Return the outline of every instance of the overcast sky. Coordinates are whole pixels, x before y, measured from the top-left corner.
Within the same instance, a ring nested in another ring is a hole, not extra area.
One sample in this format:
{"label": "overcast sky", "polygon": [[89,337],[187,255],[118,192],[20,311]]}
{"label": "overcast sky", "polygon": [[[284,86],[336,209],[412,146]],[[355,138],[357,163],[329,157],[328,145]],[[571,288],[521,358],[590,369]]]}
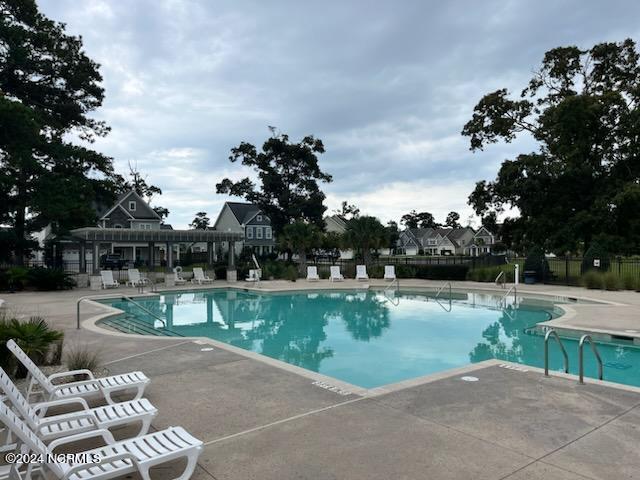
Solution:
{"label": "overcast sky", "polygon": [[481,95],[502,87],[519,92],[548,49],[572,44],[587,48],[597,42],[638,38],[640,3],[631,1],[413,1],[303,1],[70,0],[40,0],[41,9],[51,18],[67,23],[69,32],[82,35],[87,54],[101,64],[107,98],[97,115],[113,127],[109,136],[96,142],[95,148],[115,159],[116,168],[123,171],[130,160],[164,193],[151,203],[171,209],[168,221],[178,228],[186,227],[197,211],[206,210],[213,221],[227,197],[215,194],[215,184],[224,177],[240,178],[248,173],[228,160],[229,150],[244,140],[260,146],[269,134],[268,124],[298,140],[310,133],[322,139],[327,152],[320,159],[322,168],[334,176],[334,182],[323,187],[331,211],[344,199],[359,206],[364,213],[395,220],[411,209],[432,212],[440,222],[450,210],[460,211],[463,223],[472,212],[465,202],[476,181],[493,178],[501,161],[536,146],[526,137],[512,144],[491,146],[483,153],[472,154],[460,132]]}

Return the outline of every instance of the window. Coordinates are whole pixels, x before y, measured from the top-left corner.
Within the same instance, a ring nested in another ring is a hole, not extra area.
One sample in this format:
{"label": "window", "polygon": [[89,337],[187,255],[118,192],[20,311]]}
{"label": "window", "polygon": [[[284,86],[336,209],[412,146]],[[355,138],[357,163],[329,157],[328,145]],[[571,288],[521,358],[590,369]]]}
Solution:
{"label": "window", "polygon": [[265,227],[265,238],[267,239],[271,239],[272,237],[272,231],[271,227]]}
{"label": "window", "polygon": [[147,223],[142,223],[137,227],[141,230],[151,230],[151,224]]}
{"label": "window", "polygon": [[253,227],[247,227],[246,230],[246,235],[247,239],[253,239]]}
{"label": "window", "polygon": [[263,218],[262,215],[257,215],[256,220],[257,218],[257,221],[261,222]]}
{"label": "window", "polygon": [[114,224],[114,228],[119,229],[123,228],[124,227],[120,224]]}
{"label": "window", "polygon": [[136,211],[136,202],[134,201],[130,201],[129,204],[129,210],[132,211]]}
{"label": "window", "polygon": [[427,244],[430,245],[436,245],[437,243],[436,239],[428,239]]}
{"label": "window", "polygon": [[263,228],[261,227],[256,227],[256,238],[258,239],[262,239],[263,237]]}

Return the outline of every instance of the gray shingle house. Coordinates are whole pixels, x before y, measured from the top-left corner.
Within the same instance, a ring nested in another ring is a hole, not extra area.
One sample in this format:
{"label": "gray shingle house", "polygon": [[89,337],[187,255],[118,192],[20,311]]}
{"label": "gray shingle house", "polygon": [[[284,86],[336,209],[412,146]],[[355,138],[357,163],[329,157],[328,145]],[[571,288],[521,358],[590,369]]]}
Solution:
{"label": "gray shingle house", "polygon": [[399,252],[408,255],[418,255],[421,250],[426,254],[435,255],[476,255],[486,253],[491,253],[491,248],[495,242],[495,236],[483,227],[476,232],[471,227],[462,227],[458,228],[419,228],[407,229],[400,233],[397,245]]}
{"label": "gray shingle house", "polygon": [[[273,252],[276,244],[276,240],[273,234],[270,219],[255,205],[250,203],[232,202],[226,202],[223,207],[214,224],[213,229],[222,232],[244,233],[244,242],[236,242],[236,248],[250,247],[255,253],[259,255]],[[223,244],[224,251],[228,250],[228,246]]]}

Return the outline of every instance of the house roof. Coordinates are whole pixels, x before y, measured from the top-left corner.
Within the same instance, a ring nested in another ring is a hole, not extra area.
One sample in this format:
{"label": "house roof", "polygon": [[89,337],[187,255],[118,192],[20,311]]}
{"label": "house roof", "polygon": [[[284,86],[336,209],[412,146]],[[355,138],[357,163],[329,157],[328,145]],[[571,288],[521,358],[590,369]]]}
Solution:
{"label": "house roof", "polygon": [[[99,215],[100,220],[104,219],[113,211],[118,208],[121,208],[131,219],[140,220],[161,220],[161,218],[139,194],[133,190],[131,190],[120,195],[114,204],[108,209]],[[133,196],[139,206],[135,211],[130,211],[122,205],[124,201]]]}
{"label": "house roof", "polygon": [[228,206],[235,217],[240,224],[245,224],[259,213],[260,209],[255,205],[250,203],[232,202],[226,202],[227,207]]}

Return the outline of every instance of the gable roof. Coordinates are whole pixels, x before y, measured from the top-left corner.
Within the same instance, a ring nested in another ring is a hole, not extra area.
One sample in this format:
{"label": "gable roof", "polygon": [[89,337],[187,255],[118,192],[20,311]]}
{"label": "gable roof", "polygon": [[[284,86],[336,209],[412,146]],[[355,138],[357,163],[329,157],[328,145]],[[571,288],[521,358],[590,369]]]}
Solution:
{"label": "gable roof", "polygon": [[225,205],[227,205],[235,217],[239,224],[245,224],[259,213],[260,213],[260,209],[255,205],[250,203],[232,202],[226,202]]}
{"label": "gable roof", "polygon": [[[107,210],[99,216],[100,220],[106,219],[108,215],[116,209],[120,208],[125,211],[125,213],[133,219],[148,220],[162,220],[161,218],[139,194],[133,190],[131,190],[120,195],[112,207]],[[136,200],[136,211],[131,211],[122,204],[128,199]]]}

